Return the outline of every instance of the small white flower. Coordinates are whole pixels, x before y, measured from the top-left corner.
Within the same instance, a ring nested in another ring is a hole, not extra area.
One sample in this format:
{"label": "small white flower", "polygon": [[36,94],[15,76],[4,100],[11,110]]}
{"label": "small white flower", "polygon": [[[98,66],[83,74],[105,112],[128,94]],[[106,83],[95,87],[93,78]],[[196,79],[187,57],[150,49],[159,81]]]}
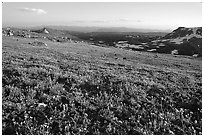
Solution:
{"label": "small white flower", "polygon": [[38,106],[39,109],[44,109],[47,105],[43,103],[39,103]]}

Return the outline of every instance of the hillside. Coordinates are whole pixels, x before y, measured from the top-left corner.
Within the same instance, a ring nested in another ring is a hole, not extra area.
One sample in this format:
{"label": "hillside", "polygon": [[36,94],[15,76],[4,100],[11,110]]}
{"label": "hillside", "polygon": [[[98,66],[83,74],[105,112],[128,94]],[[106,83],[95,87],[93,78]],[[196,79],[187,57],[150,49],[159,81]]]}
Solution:
{"label": "hillside", "polygon": [[70,34],[66,31],[51,29],[52,28],[31,29],[27,29],[11,28],[3,28],[2,30],[2,34],[5,36],[12,36],[22,38],[22,37],[26,39],[26,38],[39,39],[45,39],[56,42],[65,42],[76,41],[74,40],[79,41],[78,37],[74,36]]}
{"label": "hillside", "polygon": [[47,39],[51,41],[58,42],[85,42],[96,45],[104,47],[115,47],[129,50],[138,51],[151,52],[168,54],[177,55],[184,55],[196,57],[202,57],[202,27],[188,28],[180,27],[176,29],[170,33],[158,32],[138,32],[131,32],[131,29],[121,28],[115,28],[109,29],[105,29],[110,31],[104,31],[104,28],[98,30],[94,32],[82,32],[78,31],[59,30],[51,28],[44,27],[42,28],[31,29],[27,29],[21,30],[23,29],[5,28],[3,30],[3,34],[8,36],[11,35],[28,38],[36,38]]}
{"label": "hillside", "polygon": [[[58,33],[60,38],[70,35],[74,37],[63,41],[56,41],[56,37],[51,35],[52,31],[47,28],[39,32],[26,30],[3,30],[2,45],[2,134],[5,135],[73,135],[159,135],[202,135],[202,62],[201,58],[195,58],[188,56],[173,56],[169,54],[157,54],[149,52],[142,52],[113,47],[103,47],[80,41],[78,37],[65,32],[65,36]],[[47,31],[50,33],[43,34]]]}
{"label": "hillside", "polygon": [[200,27],[190,28],[180,27],[178,28],[172,32],[170,33],[165,36],[164,35],[164,39],[174,39],[181,38],[189,40],[187,39],[194,37],[201,38],[202,34],[202,28]]}
{"label": "hillside", "polygon": [[202,56],[202,28],[200,27],[191,28],[179,27],[179,28],[168,34],[164,37],[163,38],[164,43],[171,43],[171,46],[174,46],[174,51],[177,50],[177,54],[180,54],[194,56]]}
{"label": "hillside", "polygon": [[153,42],[155,45],[155,43],[159,43],[159,45],[163,45],[156,50],[160,53],[167,53],[180,55],[197,56],[202,56],[202,28],[200,27],[195,28],[191,28],[179,27],[179,28],[168,34],[159,40]]}
{"label": "hillside", "polygon": [[[148,39],[142,39],[145,41],[139,41],[133,42],[130,40],[123,40],[123,43],[122,41],[116,42],[116,46],[121,48],[130,49],[138,51],[153,52],[157,53],[161,53],[177,55],[184,55],[197,57],[201,57],[202,55],[202,29],[201,27],[189,28],[179,27],[179,28],[166,35],[162,37],[150,37],[149,35]],[[136,37],[131,35],[128,37],[134,38]]]}

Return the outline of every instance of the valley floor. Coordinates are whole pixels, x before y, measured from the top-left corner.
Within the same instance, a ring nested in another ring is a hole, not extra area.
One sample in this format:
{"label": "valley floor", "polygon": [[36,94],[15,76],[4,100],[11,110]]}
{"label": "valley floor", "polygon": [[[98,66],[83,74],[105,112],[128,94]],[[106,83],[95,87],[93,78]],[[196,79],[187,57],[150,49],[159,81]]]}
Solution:
{"label": "valley floor", "polygon": [[85,43],[58,43],[40,39],[37,40],[47,44],[44,46],[34,46],[29,44],[36,40],[3,36],[2,41],[2,124],[3,134],[28,134],[32,135],[41,134],[102,134],[106,135],[115,134],[148,134],[202,134],[202,59],[185,56],[176,56],[165,54],[150,53],[127,50],[111,47],[109,48],[96,46]]}

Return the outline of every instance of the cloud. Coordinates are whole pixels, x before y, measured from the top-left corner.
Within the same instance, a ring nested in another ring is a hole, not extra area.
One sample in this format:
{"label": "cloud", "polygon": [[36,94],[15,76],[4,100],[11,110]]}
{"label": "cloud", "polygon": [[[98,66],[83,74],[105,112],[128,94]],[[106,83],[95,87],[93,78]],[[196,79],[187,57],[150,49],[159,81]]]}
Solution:
{"label": "cloud", "polygon": [[42,9],[30,8],[24,8],[20,10],[23,10],[21,11],[30,12],[34,12],[38,14],[46,14],[47,12],[46,11]]}
{"label": "cloud", "polygon": [[119,20],[115,20],[118,21],[123,22],[130,21],[127,19],[117,19]]}
{"label": "cloud", "polygon": [[77,20],[72,22],[81,23],[104,23],[108,21],[102,20]]}
{"label": "cloud", "polygon": [[143,20],[135,20],[123,19],[119,19],[116,21],[125,22],[143,22]]}
{"label": "cloud", "polygon": [[136,22],[145,22],[142,20],[136,20]]}

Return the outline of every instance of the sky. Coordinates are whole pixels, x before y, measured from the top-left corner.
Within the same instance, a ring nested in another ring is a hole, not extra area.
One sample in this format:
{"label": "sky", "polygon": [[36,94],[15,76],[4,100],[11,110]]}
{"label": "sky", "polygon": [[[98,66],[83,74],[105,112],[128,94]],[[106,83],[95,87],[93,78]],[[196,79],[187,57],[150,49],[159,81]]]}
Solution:
{"label": "sky", "polygon": [[9,26],[18,27],[26,27],[46,25],[81,26],[113,27],[121,27],[138,28],[147,29],[168,30],[172,30],[178,27],[195,27],[202,26],[202,4],[199,2],[159,2],[119,2],[105,3],[107,2],[79,2],[75,3],[71,2],[38,2],[34,3],[28,2],[16,2],[18,3],[10,2],[4,2],[2,5],[2,23],[3,27]]}

